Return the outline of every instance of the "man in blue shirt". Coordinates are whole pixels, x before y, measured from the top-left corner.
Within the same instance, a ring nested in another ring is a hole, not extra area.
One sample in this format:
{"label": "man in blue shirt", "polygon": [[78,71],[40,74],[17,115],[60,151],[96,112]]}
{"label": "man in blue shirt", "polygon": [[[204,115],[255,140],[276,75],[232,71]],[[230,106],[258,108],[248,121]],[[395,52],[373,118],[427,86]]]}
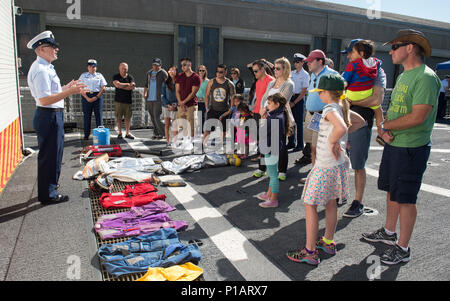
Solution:
{"label": "man in blue shirt", "polygon": [[85,140],[89,139],[91,128],[91,119],[92,111],[94,111],[95,118],[97,127],[102,126],[103,98],[103,93],[105,92],[107,83],[105,79],[102,74],[97,72],[97,61],[94,59],[89,59],[87,67],[89,72],[85,72],[80,76],[79,80],[84,83],[87,87],[87,92],[82,93],[82,105],[84,117],[84,138]]}
{"label": "man in blue shirt", "polygon": [[[319,133],[308,128],[308,127],[315,113],[321,114],[323,108],[326,104],[321,101],[318,92],[309,92],[306,102],[306,109],[304,125],[304,136],[303,138],[306,145],[303,151],[304,156],[294,162],[297,164],[307,164],[312,163],[314,166],[318,134]],[[322,76],[328,74],[338,74],[338,72],[326,66],[325,62],[326,58],[325,53],[321,50],[313,50],[303,62],[306,62],[311,73],[310,81],[308,91],[310,91],[316,88]]]}
{"label": "man in blue shirt", "polygon": [[36,131],[39,151],[38,156],[38,200],[43,204],[50,204],[64,202],[69,200],[68,196],[58,194],[57,190],[61,167],[64,144],[64,122],[63,118],[64,104],[64,99],[70,95],[83,93],[85,85],[77,81],[72,80],[69,84],[61,87],[60,80],[51,62],[55,61],[58,57],[59,45],[55,40],[51,31],[45,31],[33,38],[26,46],[35,51],[37,58],[31,66],[27,78],[30,91],[36,102],[36,109],[33,120],[33,126]]}

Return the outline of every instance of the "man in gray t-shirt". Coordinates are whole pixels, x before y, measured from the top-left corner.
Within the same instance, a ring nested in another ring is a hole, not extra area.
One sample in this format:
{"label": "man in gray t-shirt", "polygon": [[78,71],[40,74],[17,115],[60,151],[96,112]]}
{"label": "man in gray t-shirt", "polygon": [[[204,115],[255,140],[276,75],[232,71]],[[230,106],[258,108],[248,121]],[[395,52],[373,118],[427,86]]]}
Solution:
{"label": "man in gray t-shirt", "polygon": [[351,110],[359,114],[365,119],[367,124],[358,130],[350,134],[349,133],[348,142],[350,146],[349,155],[352,167],[355,173],[355,198],[350,207],[343,215],[344,217],[353,218],[360,216],[363,212],[364,208],[362,201],[366,183],[366,175],[365,164],[367,160],[370,146],[373,123],[374,113],[370,107],[381,105],[383,101],[386,87],[386,75],[383,69],[381,67],[375,80],[373,89],[374,89],[373,95],[363,100],[351,104]]}

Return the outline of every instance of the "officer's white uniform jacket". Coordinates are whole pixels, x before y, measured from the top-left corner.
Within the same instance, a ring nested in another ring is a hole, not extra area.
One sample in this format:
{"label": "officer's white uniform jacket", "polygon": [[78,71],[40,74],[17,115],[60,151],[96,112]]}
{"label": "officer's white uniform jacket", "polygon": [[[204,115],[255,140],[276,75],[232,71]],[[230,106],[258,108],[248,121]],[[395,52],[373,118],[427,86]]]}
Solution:
{"label": "officer's white uniform jacket", "polygon": [[27,79],[28,83],[31,93],[35,100],[37,106],[52,108],[64,108],[64,99],[61,100],[53,104],[45,106],[41,105],[39,99],[56,94],[62,92],[59,76],[57,75],[53,65],[41,57],[37,56],[37,59],[33,63],[30,68]]}

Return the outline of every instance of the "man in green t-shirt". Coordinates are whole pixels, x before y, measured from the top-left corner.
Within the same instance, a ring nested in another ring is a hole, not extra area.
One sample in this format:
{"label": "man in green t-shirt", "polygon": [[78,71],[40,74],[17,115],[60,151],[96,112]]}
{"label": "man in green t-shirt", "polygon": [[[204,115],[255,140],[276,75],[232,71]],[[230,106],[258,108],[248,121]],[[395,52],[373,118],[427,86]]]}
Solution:
{"label": "man in green t-shirt", "polygon": [[[423,63],[423,57],[431,56],[431,45],[422,32],[410,29],[398,31],[396,38],[385,44],[392,44],[391,56],[394,64],[401,64],[404,68],[404,72],[399,76],[391,96],[391,102],[387,113],[387,117],[378,133],[387,144],[384,149],[379,172],[378,188],[387,192],[386,222],[384,227],[372,233],[366,233],[362,235],[365,240],[373,242],[382,242],[393,246],[381,256],[381,261],[386,264],[397,264],[403,262],[407,262],[412,258],[409,243],[413,230],[417,214],[416,201],[431,149],[431,135],[436,117],[438,97],[441,86],[439,79],[432,69]],[[400,234],[397,241],[396,224],[400,217]]]}

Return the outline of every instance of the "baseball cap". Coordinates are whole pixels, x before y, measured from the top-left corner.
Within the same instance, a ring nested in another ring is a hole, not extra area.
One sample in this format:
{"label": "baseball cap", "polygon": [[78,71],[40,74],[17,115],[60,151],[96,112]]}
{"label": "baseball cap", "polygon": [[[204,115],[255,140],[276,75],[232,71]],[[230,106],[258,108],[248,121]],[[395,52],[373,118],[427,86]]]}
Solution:
{"label": "baseball cap", "polygon": [[343,77],[341,75],[337,74],[327,74],[320,77],[319,83],[317,88],[309,91],[309,92],[314,93],[312,92],[333,91],[343,91],[345,88],[345,81]]}
{"label": "baseball cap", "polygon": [[352,51],[354,44],[360,41],[362,41],[362,39],[353,39],[349,44],[347,48],[344,50],[340,52],[343,54],[347,54]]}
{"label": "baseball cap", "polygon": [[161,66],[162,64],[162,63],[161,59],[158,58],[154,58],[152,62],[153,65],[156,65]]}
{"label": "baseball cap", "polygon": [[304,61],[306,62],[310,62],[317,59],[321,58],[324,59],[326,58],[325,54],[322,50],[316,49],[318,50],[313,50],[309,55]]}

